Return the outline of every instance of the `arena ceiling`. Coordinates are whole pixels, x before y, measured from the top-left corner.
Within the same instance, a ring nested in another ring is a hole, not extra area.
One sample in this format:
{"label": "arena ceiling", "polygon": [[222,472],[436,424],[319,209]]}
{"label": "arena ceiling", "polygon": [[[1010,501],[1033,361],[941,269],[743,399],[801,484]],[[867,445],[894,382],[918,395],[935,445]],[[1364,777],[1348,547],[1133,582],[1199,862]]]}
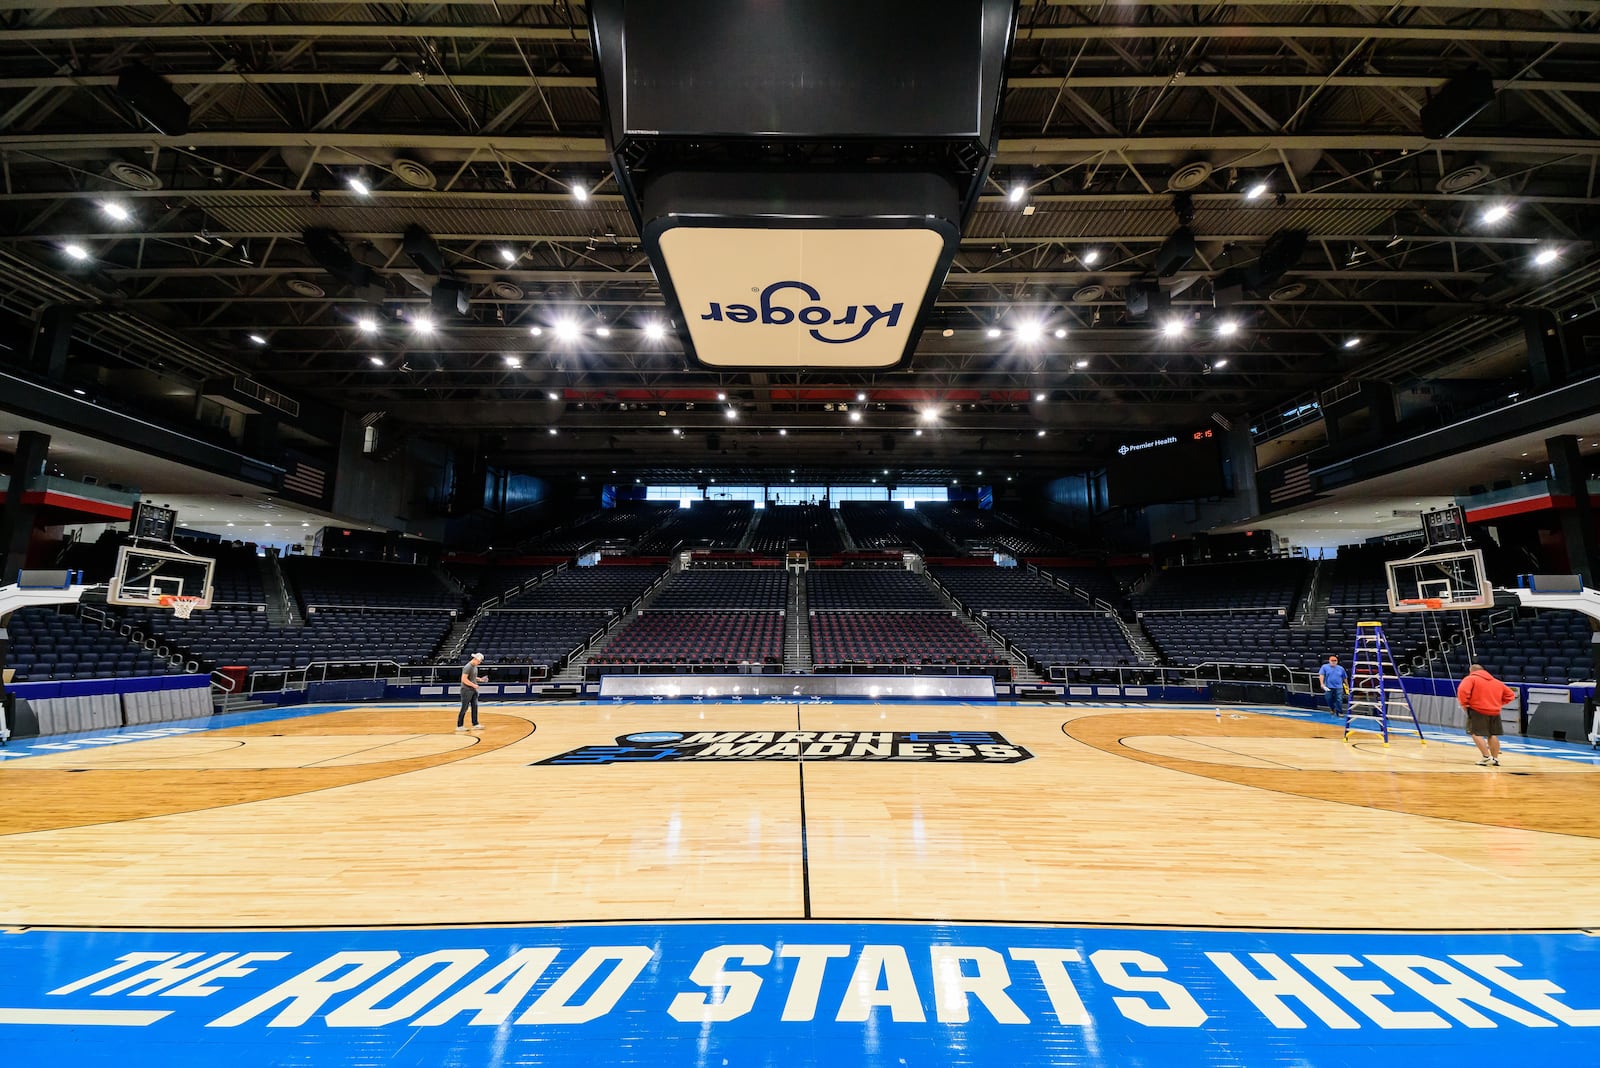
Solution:
{"label": "arena ceiling", "polygon": [[[998,162],[913,362],[890,373],[717,374],[689,365],[674,340],[651,336],[664,306],[608,170],[583,4],[565,0],[405,3],[118,0],[0,0],[0,300],[27,315],[52,302],[80,305],[80,332],[107,356],[202,379],[242,374],[394,424],[442,433],[487,432],[500,455],[555,469],[607,451],[671,471],[707,457],[748,467],[876,461],[889,451],[944,472],[1003,456],[1016,472],[1069,468],[1129,432],[1269,413],[1346,379],[1421,376],[1520,332],[1519,309],[1591,310],[1600,279],[1595,251],[1600,155],[1600,3],[1595,0],[1428,0],[1390,5],[1230,0],[1199,4],[1024,1],[1003,100]],[[1124,299],[1176,226],[1175,192],[1192,197],[1197,256],[1165,282],[1188,332],[1169,338],[1163,317],[1130,321]],[[413,223],[431,232],[472,297],[471,313],[421,338],[404,321],[426,310],[430,283],[402,252],[402,232]],[[1308,231],[1306,253],[1272,288],[1213,315],[1213,280],[1225,268],[1253,263],[1270,236],[1288,228]],[[1427,139],[1420,109],[1448,77],[1475,66],[1493,75],[1495,101],[1454,137]],[[114,91],[120,71],[135,60],[166,78],[191,106],[187,135],[158,134]],[[376,307],[320,269],[300,239],[306,227],[331,227],[378,273],[386,300]]]}

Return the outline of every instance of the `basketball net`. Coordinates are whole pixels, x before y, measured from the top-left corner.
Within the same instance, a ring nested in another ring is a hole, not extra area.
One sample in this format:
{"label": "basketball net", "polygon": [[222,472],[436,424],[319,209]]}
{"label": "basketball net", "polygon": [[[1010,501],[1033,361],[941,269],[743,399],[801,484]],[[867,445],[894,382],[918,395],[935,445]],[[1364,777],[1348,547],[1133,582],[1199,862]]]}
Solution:
{"label": "basketball net", "polygon": [[188,619],[203,600],[199,597],[175,595],[161,595],[158,599],[158,604],[164,608],[170,608],[178,619]]}

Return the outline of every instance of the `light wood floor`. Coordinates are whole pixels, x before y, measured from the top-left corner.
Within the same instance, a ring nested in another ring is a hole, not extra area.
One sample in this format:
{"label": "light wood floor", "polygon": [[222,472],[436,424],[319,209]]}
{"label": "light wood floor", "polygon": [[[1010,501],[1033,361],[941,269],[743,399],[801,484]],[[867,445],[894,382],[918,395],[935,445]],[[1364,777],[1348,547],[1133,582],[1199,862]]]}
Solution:
{"label": "light wood floor", "polygon": [[[482,737],[453,733],[454,708],[366,708],[19,760],[0,766],[0,924],[17,925],[299,926],[792,917],[1408,929],[1505,927],[1508,907],[1537,927],[1590,926],[1600,908],[1600,766],[1509,753],[1501,770],[1478,768],[1470,745],[1342,743],[1336,729],[1278,716],[1174,710],[987,706],[588,706],[486,705]],[[1035,756],[1009,765],[796,762],[533,766],[556,753],[651,730],[997,730]]]}

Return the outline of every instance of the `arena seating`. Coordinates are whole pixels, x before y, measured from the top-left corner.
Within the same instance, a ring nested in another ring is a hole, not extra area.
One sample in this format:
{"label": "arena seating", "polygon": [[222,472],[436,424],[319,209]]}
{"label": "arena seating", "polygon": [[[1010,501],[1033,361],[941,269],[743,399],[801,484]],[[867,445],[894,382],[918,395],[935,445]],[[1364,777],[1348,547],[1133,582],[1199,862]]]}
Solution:
{"label": "arena seating", "polygon": [[599,565],[569,568],[551,577],[517,598],[512,603],[516,608],[528,610],[624,611],[666,572],[662,566]]}
{"label": "arena seating", "polygon": [[453,565],[447,565],[447,570],[467,587],[468,593],[467,608],[472,610],[489,601],[501,596],[509,590],[535,579],[554,573],[556,569],[555,565],[547,564],[525,565]]}
{"label": "arena seating", "polygon": [[990,610],[1083,610],[1089,607],[1085,601],[1035,573],[1021,568],[934,566],[927,570],[959,602],[971,612]]}
{"label": "arena seating", "polygon": [[463,598],[456,591],[447,587],[431,569],[420,565],[326,557],[291,556],[283,561],[284,574],[290,580],[303,609],[319,606],[368,608],[395,608],[456,610],[462,608]]}
{"label": "arena seating", "polygon": [[813,556],[830,556],[842,551],[843,545],[831,509],[821,505],[793,505],[777,506],[769,504],[763,511],[751,546],[754,551],[766,553],[778,553],[794,548],[805,548]]}
{"label": "arena seating", "polygon": [[1013,644],[1040,668],[1047,669],[1051,666],[1085,663],[1096,665],[1137,664],[1137,657],[1114,620],[1104,612],[1082,611],[988,611],[983,618],[996,632]]}
{"label": "arena seating", "polygon": [[1091,597],[1112,604],[1127,618],[1131,618],[1131,587],[1150,570],[1144,565],[1109,567],[1049,567],[1046,571],[1069,585],[1086,593]]}
{"label": "arena seating", "polygon": [[812,660],[819,667],[856,663],[959,664],[996,665],[1009,663],[948,610],[941,612],[820,611],[811,613]]}
{"label": "arena seating", "polygon": [[786,604],[787,573],[779,569],[725,568],[691,568],[675,575],[666,582],[652,603],[651,610],[783,610]]}
{"label": "arena seating", "polygon": [[1538,611],[1523,615],[1475,638],[1477,657],[1489,671],[1508,683],[1558,683],[1593,680],[1595,675],[1590,647],[1592,631],[1590,619],[1579,613],[1567,611]]}
{"label": "arena seating", "polygon": [[532,553],[576,553],[586,548],[607,543],[632,544],[678,510],[676,504],[630,502],[613,508],[598,509],[583,516],[566,526],[526,541],[523,548]]}
{"label": "arena seating", "polygon": [[212,558],[215,562],[212,579],[213,591],[212,604],[239,604],[262,605],[266,604],[256,547],[240,542],[227,542],[178,537],[173,543],[180,549],[197,556]]}
{"label": "arena seating", "polygon": [[702,501],[694,504],[692,508],[675,510],[638,543],[637,551],[646,554],[662,553],[686,549],[736,549],[751,522],[753,503],[746,501],[726,502]]}
{"label": "arena seating", "polygon": [[859,549],[914,548],[926,555],[952,555],[960,551],[955,544],[896,502],[846,502],[840,505],[840,515]]}
{"label": "arena seating", "polygon": [[605,647],[603,653],[589,659],[593,664],[781,662],[785,615],[779,612],[656,611],[652,608],[625,626]]}
{"label": "arena seating", "polygon": [[848,610],[895,611],[949,611],[948,606],[924,579],[905,570],[845,568],[833,571],[810,570],[807,574],[807,605],[813,611]]}
{"label": "arena seating", "polygon": [[1302,559],[1277,559],[1190,565],[1158,571],[1147,588],[1131,598],[1140,612],[1209,609],[1292,608],[1310,573],[1310,564]]}
{"label": "arena seating", "polygon": [[967,546],[981,546],[1009,550],[1006,539],[1023,540],[1026,536],[1001,515],[992,510],[978,508],[976,504],[965,502],[919,502],[916,509],[929,523],[949,539]]}
{"label": "arena seating", "polygon": [[16,669],[15,681],[20,682],[145,676],[175,673],[175,669],[114,631],[51,608],[20,608],[9,617],[6,626],[12,642],[6,666]]}
{"label": "arena seating", "polygon": [[186,621],[164,611],[138,608],[126,610],[124,618],[138,629],[209,668],[237,664],[260,670],[298,668],[314,661],[391,660],[400,663],[425,663],[451,626],[452,617],[447,611],[369,611],[325,608],[309,613],[304,627],[273,627],[262,610],[225,607],[198,613]]}
{"label": "arena seating", "polygon": [[[1320,631],[1301,637],[1292,632],[1285,618],[1275,610],[1242,610],[1232,612],[1152,613],[1142,616],[1143,627],[1171,664],[1187,666],[1208,662],[1285,664],[1296,669],[1308,670],[1319,658],[1322,642]],[[1348,656],[1349,650],[1340,648],[1341,655]]]}
{"label": "arena seating", "polygon": [[495,665],[510,664],[542,665],[552,669],[616,616],[609,612],[505,610],[488,612],[476,623],[466,642],[466,652],[484,652],[487,663]]}

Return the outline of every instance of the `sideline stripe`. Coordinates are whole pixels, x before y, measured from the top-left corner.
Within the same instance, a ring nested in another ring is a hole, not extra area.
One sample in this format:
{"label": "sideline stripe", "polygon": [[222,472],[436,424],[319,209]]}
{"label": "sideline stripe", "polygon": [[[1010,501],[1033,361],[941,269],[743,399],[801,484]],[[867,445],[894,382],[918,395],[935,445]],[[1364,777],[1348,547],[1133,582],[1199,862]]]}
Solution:
{"label": "sideline stripe", "polygon": [[149,1026],[171,1015],[170,1011],[49,1009],[0,1008],[0,1025],[135,1026]]}

